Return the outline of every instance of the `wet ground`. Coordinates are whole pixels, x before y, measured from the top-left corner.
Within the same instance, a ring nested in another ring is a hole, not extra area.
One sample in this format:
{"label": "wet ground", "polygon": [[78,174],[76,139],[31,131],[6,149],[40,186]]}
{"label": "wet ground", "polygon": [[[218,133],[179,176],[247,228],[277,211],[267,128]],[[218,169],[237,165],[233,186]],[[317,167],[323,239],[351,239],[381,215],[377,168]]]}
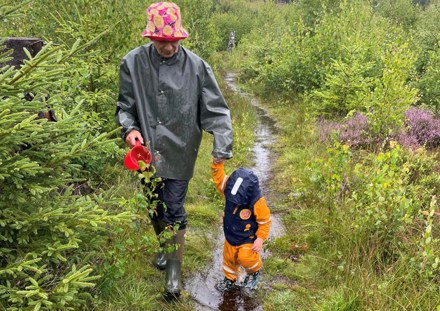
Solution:
{"label": "wet ground", "polygon": [[[192,278],[186,281],[185,288],[194,299],[197,311],[213,310],[230,311],[258,311],[263,310],[262,303],[259,298],[262,295],[257,295],[259,290],[268,290],[260,285],[256,292],[242,289],[230,292],[221,293],[214,286],[223,279],[222,268],[222,255],[223,237],[220,237],[214,251],[213,260],[205,270],[197,274]],[[271,179],[271,165],[274,161],[276,157],[272,147],[276,140],[276,130],[275,121],[269,117],[266,111],[262,108],[257,100],[251,96],[239,90],[236,84],[234,74],[226,74],[225,81],[230,89],[248,99],[250,103],[257,113],[257,123],[255,129],[255,143],[253,149],[255,165],[251,168],[259,178],[262,191],[266,198],[272,213],[272,224],[269,239],[272,239],[283,234],[284,228],[280,218],[277,214],[274,206],[272,206],[270,198],[273,194],[269,187],[269,183]],[[266,251],[262,253],[263,260],[271,255]],[[260,284],[264,284],[264,267],[263,267],[261,280]],[[239,280],[245,277],[243,274]]]}

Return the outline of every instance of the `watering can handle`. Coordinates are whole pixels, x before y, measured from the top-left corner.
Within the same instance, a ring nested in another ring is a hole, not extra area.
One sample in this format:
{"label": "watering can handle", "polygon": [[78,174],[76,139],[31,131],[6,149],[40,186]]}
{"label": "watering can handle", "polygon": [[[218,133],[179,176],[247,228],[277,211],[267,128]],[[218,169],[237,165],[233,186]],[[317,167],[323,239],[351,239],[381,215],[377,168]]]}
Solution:
{"label": "watering can handle", "polygon": [[135,146],[141,146],[142,145],[139,139],[137,137],[135,140]]}

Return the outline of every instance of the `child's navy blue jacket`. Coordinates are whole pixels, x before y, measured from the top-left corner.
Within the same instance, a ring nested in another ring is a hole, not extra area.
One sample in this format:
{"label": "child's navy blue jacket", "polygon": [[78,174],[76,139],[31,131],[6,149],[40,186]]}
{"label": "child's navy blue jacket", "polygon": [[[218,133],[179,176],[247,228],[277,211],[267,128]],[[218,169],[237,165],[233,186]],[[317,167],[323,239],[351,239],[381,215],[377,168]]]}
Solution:
{"label": "child's navy blue jacket", "polygon": [[213,177],[218,191],[224,195],[226,200],[223,221],[225,238],[231,245],[236,246],[249,243],[253,243],[258,236],[264,240],[267,238],[270,229],[271,219],[270,212],[265,200],[261,193],[257,176],[250,170],[244,168],[240,168],[233,172],[230,177],[224,174],[224,164],[212,164]]}

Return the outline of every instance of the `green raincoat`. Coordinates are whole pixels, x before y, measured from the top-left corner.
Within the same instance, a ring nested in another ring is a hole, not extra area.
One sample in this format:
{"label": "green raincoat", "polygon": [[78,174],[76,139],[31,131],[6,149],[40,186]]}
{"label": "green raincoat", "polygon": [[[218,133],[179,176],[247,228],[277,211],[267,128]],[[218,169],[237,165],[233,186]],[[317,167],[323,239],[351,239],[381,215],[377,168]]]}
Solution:
{"label": "green raincoat", "polygon": [[194,167],[202,136],[202,130],[213,134],[214,139],[212,157],[228,159],[232,157],[232,145],[233,135],[229,109],[222,95],[210,66],[199,57],[190,51],[180,46],[178,51],[173,57],[166,59],[161,57],[157,52],[152,43],[131,50],[123,59],[120,68],[119,93],[116,114],[116,122],[122,126],[122,135],[124,139],[129,132],[135,129],[141,132],[153,155],[153,164],[156,168],[158,176],[171,179],[188,180],[193,176]]}

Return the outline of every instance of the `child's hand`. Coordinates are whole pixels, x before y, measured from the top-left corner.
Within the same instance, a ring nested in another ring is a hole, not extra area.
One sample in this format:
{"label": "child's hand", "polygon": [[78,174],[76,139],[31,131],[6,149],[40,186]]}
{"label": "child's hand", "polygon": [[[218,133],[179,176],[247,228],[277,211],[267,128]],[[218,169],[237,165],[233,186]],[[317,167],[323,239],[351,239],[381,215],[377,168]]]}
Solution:
{"label": "child's hand", "polygon": [[215,158],[214,156],[213,161],[214,164],[219,164],[224,162],[226,160],[221,158]]}
{"label": "child's hand", "polygon": [[257,238],[254,242],[252,247],[251,248],[253,252],[258,253],[262,248],[263,242],[264,242],[262,238]]}

